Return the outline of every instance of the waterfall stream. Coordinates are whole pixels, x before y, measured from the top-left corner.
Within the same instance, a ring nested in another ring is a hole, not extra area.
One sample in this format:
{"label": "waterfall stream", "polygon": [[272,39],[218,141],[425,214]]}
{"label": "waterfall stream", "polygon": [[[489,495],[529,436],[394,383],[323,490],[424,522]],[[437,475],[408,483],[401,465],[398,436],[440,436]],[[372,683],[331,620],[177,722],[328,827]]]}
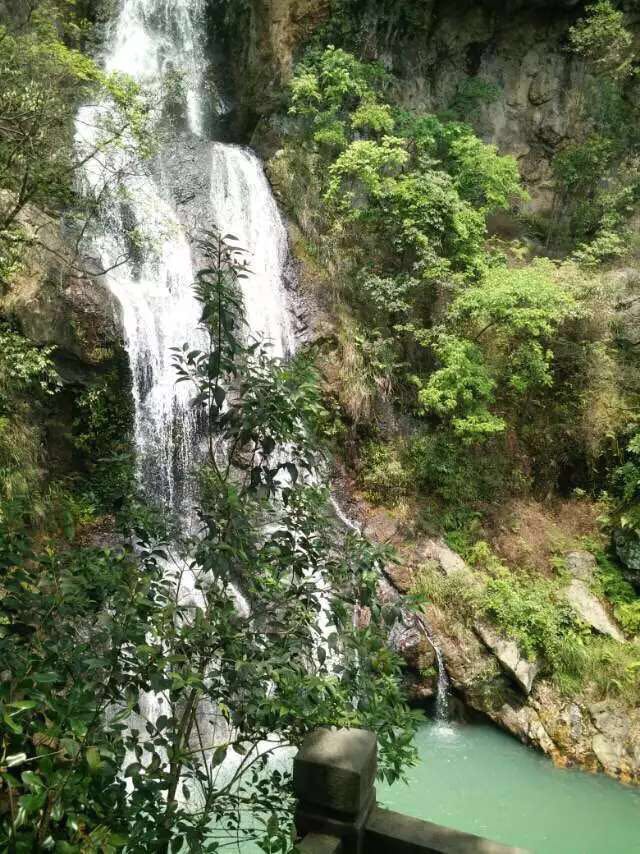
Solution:
{"label": "waterfall stream", "polygon": [[[198,429],[190,404],[191,390],[187,384],[177,384],[169,348],[187,343],[196,348],[202,343],[198,326],[200,310],[192,291],[196,261],[176,201],[176,186],[182,179],[159,165],[179,157],[186,139],[203,152],[199,162],[209,171],[201,183],[196,229],[216,227],[223,233],[232,233],[246,253],[252,274],[243,284],[249,335],[270,340],[274,356],[285,356],[292,344],[283,280],[288,257],[287,234],[259,160],[249,149],[203,140],[204,116],[219,108],[219,95],[205,86],[204,0],[122,0],[118,15],[112,23],[105,50],[105,69],[128,74],[150,91],[161,96],[163,76],[180,73],[187,128],[171,133],[152,163],[137,162],[109,204],[92,238],[92,249],[99,254],[103,269],[110,270],[106,283],[121,305],[124,337],[132,371],[135,412],[135,441],[138,476],[142,489],[152,499],[175,510],[186,522],[193,493],[189,476],[198,457]],[[85,191],[97,196],[104,186],[105,174],[116,172],[120,152],[91,161],[85,175]],[[95,144],[95,129],[109,105],[83,107],[77,121],[77,144],[81,147]],[[141,250],[130,252],[130,236],[134,231],[146,238]]]}
{"label": "waterfall stream", "polygon": [[447,720],[449,709],[450,684],[444,661],[444,657],[442,651],[432,635],[425,620],[422,616],[418,616],[418,622],[423,632],[434,652],[436,658],[437,670],[436,699],[435,697],[435,717],[437,721],[443,721]]}

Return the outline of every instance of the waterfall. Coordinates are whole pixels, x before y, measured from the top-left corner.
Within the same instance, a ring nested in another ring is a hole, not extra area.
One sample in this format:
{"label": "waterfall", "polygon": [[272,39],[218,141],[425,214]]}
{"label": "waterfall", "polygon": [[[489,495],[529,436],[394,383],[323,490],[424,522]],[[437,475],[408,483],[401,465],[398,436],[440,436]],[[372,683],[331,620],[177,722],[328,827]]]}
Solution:
{"label": "waterfall", "polygon": [[[181,76],[173,81],[182,91],[186,104],[189,126],[193,133],[201,134],[203,126],[203,96],[205,92],[204,72],[206,65],[204,46],[201,34],[204,28],[204,16],[206,0],[122,0],[120,10],[112,26],[105,62],[106,71],[125,73],[151,91],[159,95],[163,80],[172,74]],[[218,101],[217,94],[211,93]]]}
{"label": "waterfall", "polygon": [[[204,0],[121,0],[119,12],[110,27],[104,55],[105,69],[130,75],[161,101],[165,76],[179,74],[184,126],[164,134],[155,158],[149,163],[115,150],[88,160],[82,189],[88,195],[103,200],[100,221],[87,237],[106,274],[106,284],[120,303],[125,346],[130,362],[135,413],[134,437],[138,483],[148,498],[172,511],[185,531],[192,526],[195,495],[193,476],[201,457],[201,432],[190,401],[194,393],[187,383],[177,383],[170,350],[187,342],[195,349],[206,344],[199,323],[201,309],[192,290],[197,265],[192,242],[180,204],[185,195],[186,163],[190,162],[191,176],[196,175],[193,209],[198,227],[233,235],[246,254],[251,275],[242,282],[249,337],[270,341],[273,356],[284,357],[293,347],[284,286],[288,255],[287,233],[259,159],[249,149],[204,139],[207,115],[223,109],[218,94],[205,84]],[[109,103],[82,107],[76,120],[76,143],[81,155],[96,148],[101,121],[110,115]],[[182,604],[201,604],[201,594],[185,561],[176,556],[183,570],[179,597]],[[155,721],[164,710],[162,695],[147,691],[139,700],[142,722]],[[211,744],[229,727],[215,709],[203,709],[202,727],[210,728]],[[127,174],[112,193],[103,193],[111,175],[121,172]],[[238,590],[233,590],[239,612],[248,614],[248,606]],[[233,773],[235,760],[229,756],[222,767]],[[130,238],[133,233],[143,235],[139,246]],[[162,103],[154,108],[159,120],[162,116]]]}
{"label": "waterfall", "polygon": [[[433,636],[424,617],[420,614],[402,611],[402,619],[395,624],[394,629],[402,623],[416,625],[425,637],[435,654],[437,667],[437,677],[435,707],[435,720],[442,722],[448,720],[449,714],[450,682],[446,669],[443,653]],[[346,529],[357,534],[363,533],[361,527],[346,514],[335,496],[331,496],[330,501],[337,518]],[[397,591],[385,577],[381,583],[386,585],[388,590],[392,590],[394,596],[398,596]],[[393,628],[391,634],[393,638]]]}
{"label": "waterfall", "polygon": [[[111,25],[103,59],[107,71],[126,73],[160,98],[165,75],[179,73],[187,127],[182,134],[171,133],[152,164],[136,162],[110,202],[90,240],[105,270],[107,285],[120,302],[125,344],[131,365],[135,411],[135,440],[138,480],[148,496],[186,519],[194,496],[190,476],[199,455],[198,425],[190,404],[192,391],[187,384],[177,384],[169,348],[187,343],[197,348],[204,342],[198,329],[200,309],[192,290],[195,273],[194,255],[175,200],[175,184],[182,179],[161,166],[178,156],[186,140],[205,151],[201,159],[208,169],[197,205],[201,228],[216,226],[221,232],[233,234],[246,253],[252,275],[243,282],[249,336],[270,340],[274,356],[283,356],[293,347],[283,282],[288,256],[286,230],[259,160],[249,149],[202,140],[205,114],[219,106],[219,97],[205,85],[204,0],[122,0],[118,15]],[[116,172],[124,155],[112,152],[89,161],[84,178],[85,191],[97,198],[105,186],[107,176]],[[76,139],[81,151],[95,145],[101,116],[108,115],[109,105],[86,106],[78,112]],[[142,249],[131,251],[131,235],[134,231],[144,238]]]}
{"label": "waterfall", "polygon": [[433,637],[424,618],[418,614],[417,620],[424,634],[433,650],[436,657],[437,669],[437,678],[435,708],[435,717],[437,721],[444,721],[448,719],[449,708],[450,684],[444,661],[444,657],[439,646]]}
{"label": "waterfall", "polygon": [[211,153],[211,204],[214,221],[222,233],[231,233],[248,253],[250,277],[242,281],[247,325],[252,333],[270,341],[271,356],[282,357],[292,350],[293,340],[284,290],[284,278],[288,255],[287,233],[259,159],[248,149],[214,142]]}

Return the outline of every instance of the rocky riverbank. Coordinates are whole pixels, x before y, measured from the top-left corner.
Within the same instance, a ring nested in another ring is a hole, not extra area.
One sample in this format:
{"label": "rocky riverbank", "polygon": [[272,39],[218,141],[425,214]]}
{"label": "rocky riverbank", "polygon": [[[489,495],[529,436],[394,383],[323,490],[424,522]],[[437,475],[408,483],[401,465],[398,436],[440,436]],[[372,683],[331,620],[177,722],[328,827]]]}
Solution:
{"label": "rocky riverbank", "polygon": [[[468,591],[482,592],[485,576],[470,566],[439,537],[410,535],[389,509],[372,507],[363,497],[352,491],[348,510],[371,539],[395,547],[399,562],[387,564],[380,595],[388,600],[399,593],[414,593],[425,567],[447,581],[452,591],[459,590],[458,606],[426,604],[420,613],[442,655],[453,691],[470,708],[481,713],[522,742],[545,753],[558,765],[575,765],[590,771],[601,771],[624,782],[640,784],[640,711],[616,696],[602,698],[588,682],[574,693],[561,690],[537,659],[525,656],[514,640],[504,636],[472,602],[477,601]],[[591,591],[595,569],[595,558],[586,551],[572,551],[565,554],[567,602],[577,611],[587,632],[610,637],[614,643],[625,643],[624,635],[610,613],[609,606]],[[415,617],[405,615],[403,623],[395,626],[391,641],[407,661],[410,692],[419,702],[435,695],[438,668],[434,651]]]}

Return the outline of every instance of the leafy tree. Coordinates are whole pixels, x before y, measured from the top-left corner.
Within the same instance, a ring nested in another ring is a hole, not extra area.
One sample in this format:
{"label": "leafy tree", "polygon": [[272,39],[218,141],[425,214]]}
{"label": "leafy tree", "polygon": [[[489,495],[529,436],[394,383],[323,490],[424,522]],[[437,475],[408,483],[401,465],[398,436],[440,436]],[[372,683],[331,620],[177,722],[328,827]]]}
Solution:
{"label": "leafy tree", "polygon": [[636,57],[633,35],[626,25],[625,15],[609,0],[600,0],[587,7],[585,16],[569,32],[571,50],[585,61],[585,73],[573,123],[576,129],[576,138],[556,155],[552,164],[556,181],[555,220],[549,237],[575,250],[575,259],[588,266],[623,255],[627,250],[627,224],[637,207],[640,196],[640,177],[637,164],[640,142],[637,110],[627,91],[635,76]]}
{"label": "leafy tree", "polygon": [[[297,745],[309,728],[329,724],[371,727],[380,739],[381,775],[394,780],[413,756],[411,741],[416,718],[404,704],[397,658],[387,647],[385,624],[396,616],[375,598],[379,563],[388,556],[352,534],[339,544],[328,518],[324,491],[314,484],[318,442],[313,428],[323,416],[314,375],[307,366],[273,361],[262,342],[246,342],[238,280],[249,273],[242,254],[230,240],[210,233],[200,247],[206,262],[195,286],[208,347],[174,351],[179,380],[190,383],[206,429],[208,454],[200,475],[199,534],[170,547],[144,507],[124,514],[125,530],[134,534],[114,549],[39,550],[23,536],[0,535],[4,595],[0,608],[0,653],[6,669],[0,690],[0,795],[6,808],[0,814],[0,842],[11,851],[56,846],[59,850],[218,851],[233,838],[257,838],[266,851],[291,849],[291,792],[288,774],[272,758],[289,745]],[[367,625],[355,626],[351,615],[356,604],[372,615]]]}
{"label": "leafy tree", "polygon": [[551,262],[540,260],[528,266],[515,269],[496,267],[490,269],[479,283],[461,291],[451,303],[445,326],[435,333],[434,352],[440,365],[423,386],[419,379],[418,401],[423,410],[450,420],[457,435],[472,439],[504,431],[507,425],[504,417],[491,413],[491,407],[499,401],[501,407],[520,406],[522,397],[538,394],[553,383],[553,342],[559,327],[579,313],[576,296],[564,279],[566,271],[558,270]]}
{"label": "leafy tree", "polygon": [[605,75],[615,80],[622,81],[634,73],[633,34],[625,27],[625,15],[609,0],[599,0],[587,7],[587,15],[570,29],[570,42],[573,50],[593,65],[597,73]]}
{"label": "leafy tree", "polygon": [[[144,150],[148,148],[147,122],[148,110],[135,84],[122,76],[107,74],[78,48],[84,29],[74,16],[70,4],[43,0],[27,4],[24,17],[19,16],[13,25],[0,24],[0,263],[0,282],[6,283],[13,269],[12,258],[26,238],[19,228],[21,215],[28,204],[49,212],[70,214],[75,207],[81,223],[96,212],[89,202],[82,203],[77,193],[78,176],[89,162],[113,148]],[[74,145],[74,112],[82,104],[108,101],[113,108],[110,112],[97,110],[84,116],[83,145]],[[128,167],[123,153],[120,167],[108,179],[109,188],[115,187]]]}

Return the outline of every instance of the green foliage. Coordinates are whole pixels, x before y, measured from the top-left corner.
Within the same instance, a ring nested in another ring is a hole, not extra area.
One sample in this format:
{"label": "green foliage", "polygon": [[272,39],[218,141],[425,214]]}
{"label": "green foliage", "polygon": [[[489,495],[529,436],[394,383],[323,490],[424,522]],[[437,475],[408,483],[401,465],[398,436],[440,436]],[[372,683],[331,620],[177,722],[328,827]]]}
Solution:
{"label": "green foliage", "polygon": [[72,428],[72,440],[78,459],[78,466],[84,473],[84,481],[81,487],[86,498],[97,509],[107,512],[134,493],[134,462],[132,458],[133,403],[130,393],[128,368],[121,359],[119,364],[74,396],[74,418]]}
{"label": "green foliage", "polygon": [[[121,76],[107,74],[78,48],[85,29],[75,16],[72,4],[38,0],[13,22],[0,25],[0,122],[2,126],[0,141],[0,282],[5,283],[13,272],[13,259],[26,238],[17,226],[25,208],[32,205],[46,211],[74,213],[85,219],[93,212],[77,195],[77,176],[86,163],[114,148],[148,150],[147,107],[133,82]],[[113,114],[95,114],[93,120],[96,126],[86,133],[92,138],[85,146],[74,146],[74,113],[81,104],[109,101],[113,106]],[[113,184],[118,184],[119,174],[111,176]]]}
{"label": "green foliage", "polygon": [[291,82],[291,115],[303,117],[305,126],[316,142],[331,147],[340,148],[358,130],[391,133],[394,123],[389,106],[378,101],[378,92],[387,77],[381,66],[361,62],[344,50],[330,46],[326,50],[310,53],[305,61],[298,66]]}
{"label": "green foliage", "polygon": [[640,537],[640,434],[636,429],[627,438],[626,448],[621,464],[612,473],[612,489],[615,502],[612,517],[613,524],[618,527],[627,535],[636,538]]}
{"label": "green foliage", "polygon": [[408,443],[406,457],[414,476],[416,485],[424,495],[435,497],[451,510],[458,510],[493,501],[506,489],[508,465],[504,448],[499,440],[491,440],[480,448],[471,446],[462,439],[449,431],[438,430],[431,432],[417,433]]}
{"label": "green foliage", "polygon": [[362,469],[360,481],[369,499],[377,503],[392,506],[398,503],[410,493],[413,485],[412,471],[406,466],[401,449],[390,443],[381,443],[371,442],[363,447],[361,459]]}
{"label": "green foliage", "polygon": [[457,618],[470,625],[478,614],[482,599],[480,592],[469,580],[468,574],[461,572],[455,572],[450,575],[443,574],[439,567],[427,564],[417,568],[411,593],[423,601],[434,604],[443,610],[454,612]]}
{"label": "green foliage", "polygon": [[625,15],[609,0],[599,0],[587,7],[587,16],[570,29],[570,42],[573,50],[593,65],[597,73],[606,75],[616,80],[623,80],[634,73],[633,34],[625,27]]}
{"label": "green foliage", "polygon": [[19,333],[6,324],[0,322],[0,523],[14,513],[13,502],[18,501],[18,514],[21,515],[21,497],[26,496],[34,489],[40,475],[41,439],[38,419],[48,399],[56,394],[60,386],[60,380],[51,360],[51,348],[36,348]]}
{"label": "green foliage", "polygon": [[637,166],[639,145],[637,108],[627,94],[626,86],[635,74],[635,51],[633,35],[625,26],[625,15],[608,0],[601,0],[587,7],[586,16],[569,30],[571,49],[585,61],[587,71],[574,121],[578,138],[559,152],[553,162],[557,191],[555,206],[556,222],[550,236],[563,248],[574,248],[576,260],[587,267],[624,255],[628,248],[626,226],[636,210],[640,197],[640,174]]}
{"label": "green foliage", "polygon": [[448,110],[456,120],[471,123],[476,119],[482,107],[496,101],[500,94],[500,89],[494,84],[475,76],[466,79],[459,85]]}
{"label": "green foliage", "polygon": [[563,275],[549,261],[538,261],[528,266],[514,269],[493,266],[480,282],[461,291],[451,304],[445,328],[437,332],[433,350],[440,366],[424,383],[417,377],[419,407],[425,412],[432,412],[450,423],[456,435],[469,441],[503,432],[507,425],[505,418],[491,411],[498,400],[503,410],[523,396],[531,396],[552,385],[553,341],[559,326],[578,314],[578,303]]}
{"label": "green foliage", "polygon": [[455,434],[461,438],[472,440],[502,432],[507,428],[504,419],[493,415],[487,407],[495,401],[496,382],[483,362],[481,349],[471,341],[462,340],[448,335],[442,337],[433,349],[441,367],[431,375],[426,385],[422,387],[418,377],[415,383],[419,385],[418,398],[419,407],[426,413],[432,412],[444,419],[450,419]]}
{"label": "green foliage", "polygon": [[578,647],[573,673],[562,673],[557,676],[560,687],[569,692],[587,684],[598,699],[618,698],[633,708],[637,707],[640,697],[640,644],[633,642],[622,644],[607,638],[593,637],[586,646]]}
{"label": "green foliage", "polygon": [[[485,247],[487,216],[524,199],[514,158],[501,156],[493,146],[482,144],[468,125],[395,109],[384,99],[389,76],[376,64],[366,63],[341,49],[312,50],[296,68],[292,81],[287,144],[274,163],[276,182],[286,181],[291,202],[303,225],[311,228],[318,258],[340,255],[340,276],[333,282],[361,318],[370,342],[395,349],[396,357],[386,357],[387,377],[373,379],[365,396],[375,400],[391,390],[410,396],[404,365],[409,361],[417,367],[431,360],[426,344],[435,299],[444,282],[450,289],[479,279],[489,265]],[[295,192],[287,173],[300,168],[304,151],[305,188]],[[361,384],[343,383],[347,409],[362,409],[349,403],[349,389]],[[301,198],[314,207],[312,222],[307,207],[301,207]],[[314,187],[312,200],[308,187]]]}
{"label": "green foliage", "polygon": [[[509,475],[504,446],[500,439],[487,442],[481,447],[472,447],[463,439],[443,430],[437,430],[430,432],[417,432],[407,439],[382,442],[370,442],[364,445],[361,454],[359,480],[369,499],[383,505],[392,507],[407,499],[414,499],[421,495],[428,496],[439,520],[453,519],[456,513],[465,515],[466,508],[491,503],[508,487]],[[460,544],[456,543],[454,548],[460,552]]]}
{"label": "green foliage", "polygon": [[0,414],[10,414],[15,399],[26,396],[46,397],[55,394],[60,386],[60,380],[51,360],[52,348],[36,348],[25,338],[5,324],[0,323]]}
{"label": "green foliage", "polygon": [[[282,747],[298,745],[308,730],[320,725],[365,726],[376,732],[380,747],[380,774],[392,781],[413,758],[412,736],[417,716],[407,708],[401,687],[399,659],[387,648],[387,620],[394,618],[376,599],[378,566],[390,556],[357,536],[335,537],[324,491],[312,484],[319,457],[315,426],[324,419],[315,376],[305,363],[285,364],[271,358],[261,342],[245,342],[239,279],[248,273],[240,249],[211,233],[200,246],[206,263],[195,285],[207,344],[203,351],[184,346],[174,351],[178,380],[190,383],[206,431],[209,452],[201,474],[197,536],[170,540],[148,509],[131,502],[121,513],[123,526],[116,549],[62,548],[54,541],[31,541],[28,530],[0,526],[0,563],[4,593],[0,606],[0,655],[5,667],[0,693],[0,772],[7,809],[0,813],[0,847],[24,851],[50,847],[60,850],[217,851],[230,841],[255,838],[266,850],[291,850],[291,778],[270,758]],[[110,404],[104,391],[86,394],[87,429],[104,429]],[[370,608],[371,621],[365,629],[353,625],[352,613],[355,606]],[[78,501],[69,511],[80,519],[87,509]],[[153,712],[148,699],[154,696],[163,708]]]}
{"label": "green foliage", "polygon": [[640,599],[637,598],[633,601],[621,603],[614,608],[614,614],[626,634],[632,636],[636,636],[640,635]]}
{"label": "green foliage", "polygon": [[382,100],[387,74],[378,66],[361,62],[343,50],[331,47],[311,53],[297,68],[291,84],[291,115],[298,117],[297,131],[302,138],[317,144],[328,167],[317,172],[337,230],[354,223],[379,243],[377,266],[385,265],[398,274],[397,263],[387,256],[391,248],[408,267],[412,260],[423,279],[432,278],[450,269],[474,273],[481,262],[484,219],[489,213],[508,207],[523,196],[514,159],[500,156],[494,147],[483,144],[466,125],[395,110]]}
{"label": "green foliage", "polygon": [[564,601],[556,584],[537,578],[528,578],[521,574],[517,576],[503,567],[495,577],[488,581],[484,598],[484,609],[493,622],[509,637],[516,639],[523,653],[530,658],[537,656],[543,659],[552,670],[561,664],[568,635],[579,630],[576,618],[569,605]]}

